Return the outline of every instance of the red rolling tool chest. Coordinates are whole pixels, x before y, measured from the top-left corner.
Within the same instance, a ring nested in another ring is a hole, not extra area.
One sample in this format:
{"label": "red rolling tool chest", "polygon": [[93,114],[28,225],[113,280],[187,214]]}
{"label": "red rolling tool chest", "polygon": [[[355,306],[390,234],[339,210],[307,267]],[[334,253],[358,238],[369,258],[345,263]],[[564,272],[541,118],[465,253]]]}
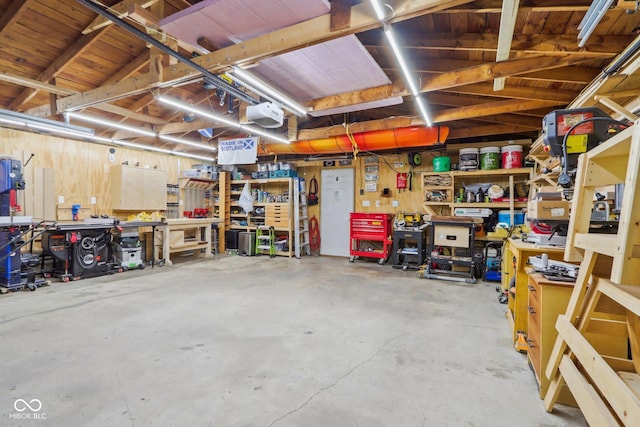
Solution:
{"label": "red rolling tool chest", "polygon": [[354,212],[350,214],[350,257],[349,261],[352,262],[359,257],[374,258],[379,259],[379,264],[384,264],[390,256],[392,240],[392,226],[393,214],[375,213],[358,213]]}

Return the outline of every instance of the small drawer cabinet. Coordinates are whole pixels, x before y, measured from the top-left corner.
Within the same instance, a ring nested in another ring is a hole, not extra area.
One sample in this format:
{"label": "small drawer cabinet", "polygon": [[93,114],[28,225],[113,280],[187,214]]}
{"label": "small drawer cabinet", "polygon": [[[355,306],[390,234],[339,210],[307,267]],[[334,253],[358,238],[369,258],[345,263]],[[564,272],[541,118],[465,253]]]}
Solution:
{"label": "small drawer cabinet", "polygon": [[[528,297],[527,302],[528,320],[527,337],[529,362],[534,371],[535,376],[539,385],[540,397],[544,398],[549,387],[549,381],[544,374],[558,333],[555,326],[558,315],[565,313],[574,285],[570,282],[561,282],[547,279],[540,273],[531,273],[528,279]],[[605,335],[588,333],[584,334],[591,344],[602,353],[615,357],[627,357],[627,338],[618,334]],[[558,401],[560,403],[576,406],[574,398],[565,385],[561,391]]]}

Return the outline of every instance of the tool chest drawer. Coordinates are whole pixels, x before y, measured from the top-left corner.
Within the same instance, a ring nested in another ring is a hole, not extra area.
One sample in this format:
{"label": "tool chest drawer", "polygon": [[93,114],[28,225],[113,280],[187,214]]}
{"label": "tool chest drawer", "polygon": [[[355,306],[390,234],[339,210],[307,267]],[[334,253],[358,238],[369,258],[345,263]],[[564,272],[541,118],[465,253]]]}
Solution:
{"label": "tool chest drawer", "polygon": [[362,213],[352,212],[350,215],[350,261],[352,262],[358,257],[375,258],[379,259],[382,265],[389,258],[390,254],[392,239],[392,214],[368,213]]}
{"label": "tool chest drawer", "polygon": [[433,244],[437,246],[445,246],[461,248],[470,248],[470,232],[468,226],[463,226],[443,225],[433,224],[434,229],[433,232],[434,240]]}

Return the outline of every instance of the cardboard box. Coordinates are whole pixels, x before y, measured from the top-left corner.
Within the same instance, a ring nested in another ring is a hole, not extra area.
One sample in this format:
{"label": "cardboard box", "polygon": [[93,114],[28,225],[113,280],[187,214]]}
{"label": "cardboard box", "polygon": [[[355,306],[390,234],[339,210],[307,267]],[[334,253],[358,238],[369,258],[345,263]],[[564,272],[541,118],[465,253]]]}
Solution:
{"label": "cardboard box", "polygon": [[528,202],[527,210],[527,217],[530,219],[564,220],[569,220],[569,202],[565,200],[535,200]]}

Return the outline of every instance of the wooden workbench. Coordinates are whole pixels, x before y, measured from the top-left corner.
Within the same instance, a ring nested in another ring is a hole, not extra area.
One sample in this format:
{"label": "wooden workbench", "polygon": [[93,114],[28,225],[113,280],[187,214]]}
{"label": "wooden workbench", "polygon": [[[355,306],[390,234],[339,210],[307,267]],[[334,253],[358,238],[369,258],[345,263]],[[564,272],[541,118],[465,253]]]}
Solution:
{"label": "wooden workbench", "polygon": [[212,235],[211,228],[212,224],[218,224],[223,221],[218,218],[185,218],[181,219],[167,219],[165,224],[157,229],[155,247],[161,249],[161,258],[167,266],[173,265],[169,256],[173,253],[195,250],[197,255],[207,258],[213,258],[212,249]]}

